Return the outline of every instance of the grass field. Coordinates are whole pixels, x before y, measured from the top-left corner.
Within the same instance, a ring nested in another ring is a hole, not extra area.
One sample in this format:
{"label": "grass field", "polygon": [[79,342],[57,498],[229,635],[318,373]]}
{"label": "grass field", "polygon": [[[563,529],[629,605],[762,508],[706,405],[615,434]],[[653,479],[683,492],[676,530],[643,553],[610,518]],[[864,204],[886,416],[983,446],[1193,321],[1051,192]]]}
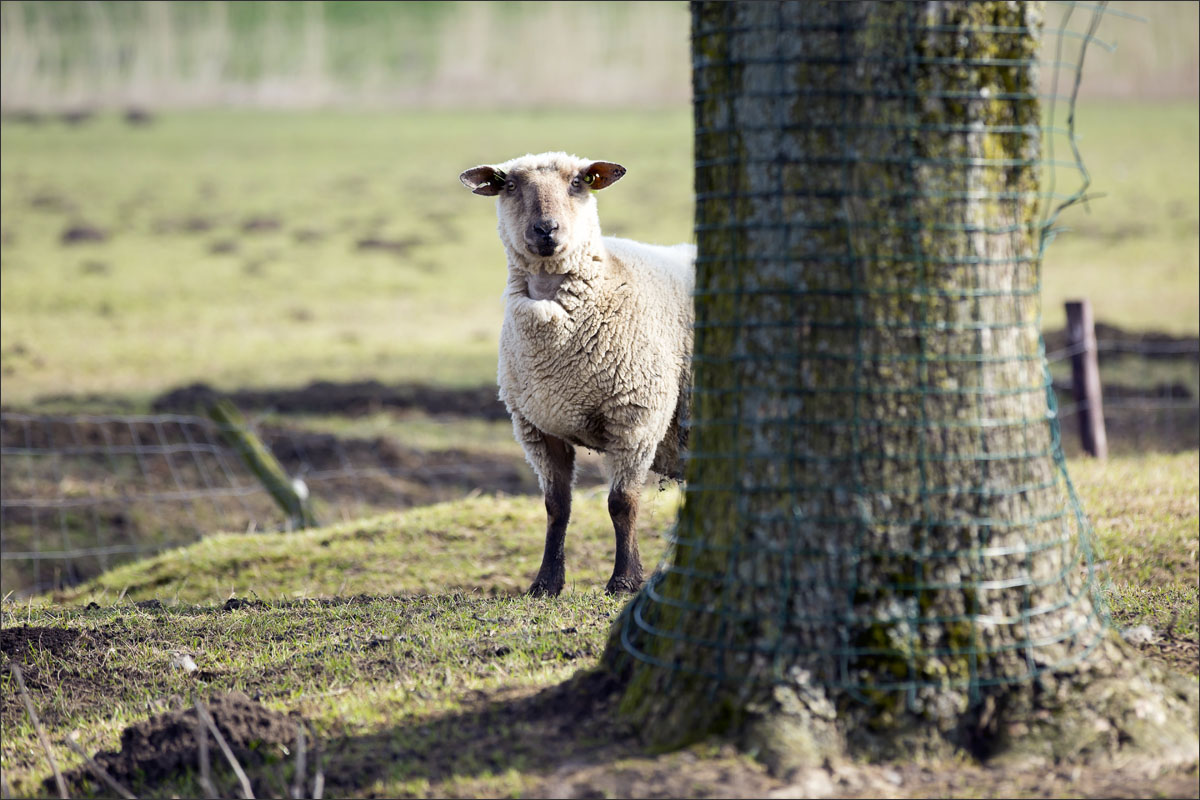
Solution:
{"label": "grass field", "polygon": [[[121,731],[171,709],[173,700],[241,690],[271,711],[301,714],[322,743],[328,793],[340,796],[521,796],[575,792],[702,796],[725,794],[760,796],[784,786],[751,761],[710,742],[679,755],[648,755],[603,709],[572,712],[554,687],[597,660],[620,601],[599,593],[612,553],[603,495],[578,496],[568,548],[568,589],[557,601],[518,595],[538,564],[543,514],[539,500],[481,498],[293,534],[224,535],[107,573],[95,581],[27,603],[4,603],[3,624],[9,635],[27,625],[79,632],[71,642],[27,648],[6,640],[4,662],[19,664],[63,769],[74,769],[81,761],[58,742],[74,730],[87,753],[118,748]],[[1193,453],[1072,465],[1084,503],[1093,509],[1115,619],[1120,626],[1148,625],[1159,635],[1140,645],[1143,655],[1195,676],[1198,672],[1196,552],[1200,459]],[[1056,773],[984,770],[962,763],[949,770],[926,764],[903,767],[901,788],[864,767],[847,793],[893,795],[1052,796],[1065,793],[1194,795],[1194,775],[1171,775],[1149,782],[1105,769],[1091,770],[1082,781]],[[50,773],[7,670],[3,674],[4,776],[18,795],[34,794]],[[679,495],[651,492],[645,497],[643,551],[648,564],[660,557]],[[126,776],[135,791],[151,796],[196,795],[197,772],[192,767],[156,783]],[[258,786],[287,785],[295,761],[281,749],[251,772]],[[195,672],[173,667],[182,653],[194,660]],[[232,777],[221,773],[226,796],[232,795]]]}
{"label": "grass field", "polygon": [[[690,226],[690,179],[689,120],[685,113],[503,116],[463,114],[354,115],[218,113],[165,116],[147,129],[131,129],[111,117],[79,129],[6,126],[3,139],[4,242],[2,355],[6,404],[26,405],[48,395],[99,393],[141,397],[196,379],[224,385],[294,385],[318,376],[336,380],[359,377],[475,385],[493,379],[504,271],[491,202],[471,195],[456,179],[465,167],[531,150],[567,148],[627,160],[631,173],[605,209],[608,230],[661,241],[688,239]],[[76,225],[104,231],[106,241],[63,244],[64,232]]]}
{"label": "grass field", "polygon": [[[456,180],[462,168],[530,151],[561,149],[621,161],[630,174],[599,200],[606,232],[659,242],[689,240],[693,219],[689,113],[572,111],[510,115],[488,112],[321,113],[204,112],[163,114],[138,127],[106,114],[80,125],[0,123],[0,365],[5,409],[141,412],[164,391],[199,380],[224,389],[301,386],[315,379],[426,383],[467,388],[493,382],[504,267],[492,202],[470,195]],[[4,664],[19,663],[60,763],[73,770],[81,761],[60,743],[75,730],[86,752],[117,748],[125,728],[155,724],[182,699],[241,690],[266,711],[301,714],[324,747],[328,795],[454,796],[809,793],[769,777],[750,760],[710,743],[669,757],[648,755],[602,709],[564,699],[560,682],[596,661],[620,602],[599,594],[613,546],[602,492],[579,491],[568,552],[569,590],[558,602],[520,597],[539,559],[544,515],[540,498],[485,496],[293,534],[214,534],[191,546],[121,567],[57,594],[3,604]],[[1066,213],[1044,270],[1046,327],[1059,327],[1064,298],[1090,296],[1100,319],[1134,330],[1198,333],[1198,105],[1176,105],[1104,104],[1080,108],[1081,145],[1101,199]],[[1200,457],[1194,452],[1126,455],[1104,462],[1071,461],[1071,470],[1096,529],[1117,624],[1151,628],[1143,655],[1197,674],[1197,542]],[[1001,773],[964,764],[952,769],[910,764],[889,775],[863,767],[835,777],[843,794],[1030,796],[1063,794],[1195,796],[1195,773],[1147,783],[1118,771]],[[371,413],[352,418],[264,416],[302,430],[389,439],[433,451],[470,443],[469,453],[521,460],[505,423]],[[7,669],[2,674],[3,773],[16,795],[37,795],[49,771]],[[679,496],[647,492],[642,550],[648,565],[658,558]],[[296,762],[281,740],[251,760],[258,794],[280,794]],[[201,791],[192,768],[156,781],[133,768],[125,778],[150,796],[194,796]],[[56,642],[28,647],[23,626],[68,630]],[[1192,380],[1194,368],[1167,366],[1132,381]],[[222,794],[234,795],[232,776],[217,771]],[[173,668],[185,652],[198,669]]]}
{"label": "grass field", "polygon": [[[0,247],[0,356],[5,406],[100,408],[96,394],[138,408],[159,392],[200,379],[223,388],[300,385],[316,377],[335,381],[356,378],[475,385],[493,381],[504,271],[492,202],[469,194],[456,179],[465,167],[530,151],[562,149],[623,162],[630,174],[600,198],[605,232],[664,243],[691,239],[692,190],[689,113],[685,112],[575,112],[518,114],[409,112],[396,114],[216,112],[162,115],[147,126],[131,127],[115,116],[99,116],[84,126],[2,124],[0,195],[4,210]],[[1090,296],[1099,319],[1130,328],[1194,333],[1200,329],[1197,174],[1198,105],[1111,104],[1081,108],[1082,149],[1102,198],[1062,216],[1066,232],[1051,246],[1044,270],[1046,326],[1061,327],[1063,298]]]}
{"label": "grass field", "polygon": [[[1080,150],[1093,182],[1087,193],[1100,196],[1095,201],[1066,210],[1059,222],[1068,230],[1050,244],[1043,270],[1044,326],[1056,329],[1066,324],[1061,302],[1069,298],[1090,297],[1097,319],[1130,328],[1194,334],[1200,327],[1200,187],[1195,177],[1200,173],[1200,116],[1195,103],[1163,104],[1081,104],[1076,115]],[[1067,170],[1060,177],[1071,187],[1076,177]],[[1057,157],[1067,156],[1059,142]]]}

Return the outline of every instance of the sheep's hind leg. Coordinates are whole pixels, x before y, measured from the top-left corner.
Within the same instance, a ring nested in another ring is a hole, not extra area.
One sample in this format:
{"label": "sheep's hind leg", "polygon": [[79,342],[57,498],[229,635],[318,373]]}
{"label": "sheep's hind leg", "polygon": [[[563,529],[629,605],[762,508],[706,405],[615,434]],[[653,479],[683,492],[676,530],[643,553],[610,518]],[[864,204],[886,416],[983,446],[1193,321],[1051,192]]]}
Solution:
{"label": "sheep's hind leg", "polygon": [[613,573],[606,587],[608,594],[634,593],[639,590],[643,581],[643,571],[638,547],[636,524],[641,490],[655,456],[655,448],[609,452],[609,463],[612,479],[608,500],[608,507],[614,530],[616,542],[616,554]]}
{"label": "sheep's hind leg", "polygon": [[606,593],[611,594],[636,593],[643,583],[643,571],[638,547],[636,527],[641,483],[614,482],[608,497],[608,509],[613,523],[616,542],[616,555],[613,573],[606,586]]}
{"label": "sheep's hind leg", "polygon": [[565,535],[570,517],[575,455],[574,447],[564,441],[542,433],[542,446],[538,449],[545,455],[542,478],[547,516],[546,542],[542,563],[537,576],[528,590],[531,596],[556,596],[561,593],[565,582],[565,558],[564,549]]}

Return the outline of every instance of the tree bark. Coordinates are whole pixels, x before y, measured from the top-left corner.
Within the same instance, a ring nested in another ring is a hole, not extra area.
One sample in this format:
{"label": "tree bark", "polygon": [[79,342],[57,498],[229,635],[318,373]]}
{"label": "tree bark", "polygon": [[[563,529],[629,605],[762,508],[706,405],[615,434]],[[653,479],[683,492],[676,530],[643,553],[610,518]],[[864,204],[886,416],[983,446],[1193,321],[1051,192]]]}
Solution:
{"label": "tree bark", "polygon": [[[982,756],[1005,750],[1056,759],[1110,750],[1128,736],[1176,752],[1179,736],[1195,757],[1195,683],[1156,676],[1127,691],[1135,667],[1110,634],[1089,551],[1087,527],[1070,488],[1047,401],[1047,378],[1040,348],[1037,59],[1041,4],[994,2],[705,2],[693,4],[697,265],[692,448],[672,559],[628,606],[614,629],[604,663],[626,682],[622,708],[658,744],[679,744],[717,731],[735,735],[777,767],[800,766],[852,749],[877,757],[965,749]],[[1153,708],[1158,725],[1132,724],[1125,717],[1136,707]]]}

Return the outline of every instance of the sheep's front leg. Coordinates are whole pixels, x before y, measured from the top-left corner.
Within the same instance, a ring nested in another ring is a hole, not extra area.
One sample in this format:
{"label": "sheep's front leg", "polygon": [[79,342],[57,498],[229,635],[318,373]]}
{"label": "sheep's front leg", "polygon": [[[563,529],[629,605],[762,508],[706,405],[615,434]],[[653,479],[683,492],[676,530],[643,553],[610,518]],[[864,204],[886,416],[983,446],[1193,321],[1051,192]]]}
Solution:
{"label": "sheep's front leg", "polygon": [[565,535],[570,517],[575,455],[574,447],[562,440],[542,432],[520,419],[517,425],[527,456],[539,475],[544,493],[547,522],[545,548],[542,563],[537,576],[529,589],[529,594],[536,596],[555,596],[561,593],[565,582]]}

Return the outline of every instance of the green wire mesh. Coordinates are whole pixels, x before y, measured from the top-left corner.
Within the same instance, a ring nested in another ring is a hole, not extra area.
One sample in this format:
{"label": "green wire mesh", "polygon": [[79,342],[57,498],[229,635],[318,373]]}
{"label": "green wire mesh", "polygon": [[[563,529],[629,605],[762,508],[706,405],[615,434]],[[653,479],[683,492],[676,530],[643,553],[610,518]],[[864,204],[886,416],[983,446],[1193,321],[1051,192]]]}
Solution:
{"label": "green wire mesh", "polygon": [[[967,690],[973,699],[986,687],[1023,682],[1086,657],[1102,638],[1109,619],[1094,565],[1091,530],[1067,474],[1040,326],[1040,264],[1060,211],[1083,198],[1089,180],[1075,140],[1074,108],[1085,52],[1095,42],[1104,5],[1050,4],[1054,24],[980,22],[979,6],[949,20],[931,3],[692,4],[698,245],[690,463],[684,505],[666,557],[618,623],[622,649],[647,665],[724,684],[794,681],[800,664],[806,682],[876,703],[883,693],[906,692],[911,708],[927,689]],[[1037,4],[1005,4],[1025,21],[1039,15]],[[1021,56],[996,56],[989,46],[1014,42]]]}

